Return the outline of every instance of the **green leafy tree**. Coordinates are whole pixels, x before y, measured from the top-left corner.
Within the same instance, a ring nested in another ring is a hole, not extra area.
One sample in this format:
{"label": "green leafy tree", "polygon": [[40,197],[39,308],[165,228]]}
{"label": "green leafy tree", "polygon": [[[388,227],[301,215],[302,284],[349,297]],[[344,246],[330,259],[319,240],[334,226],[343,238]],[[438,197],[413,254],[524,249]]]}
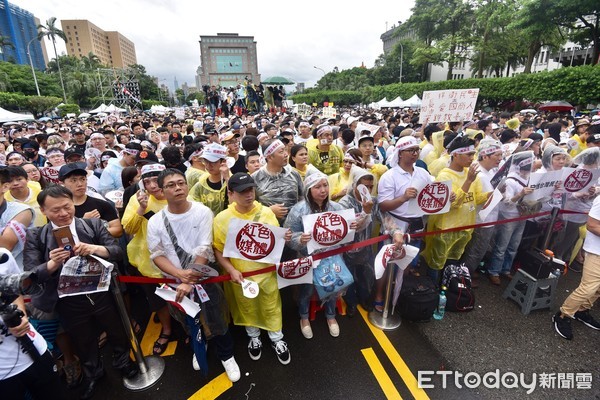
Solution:
{"label": "green leafy tree", "polygon": [[3,57],[2,60],[6,62],[6,57],[5,52],[6,48],[16,49],[14,45],[7,36],[0,35],[0,53],[1,51]]}
{"label": "green leafy tree", "polygon": [[32,96],[27,96],[23,103],[23,107],[37,117],[53,109],[62,102],[61,101],[60,97],[33,96]]}
{"label": "green leafy tree", "polygon": [[519,37],[524,41],[524,45],[527,50],[527,58],[523,73],[531,73],[532,65],[536,56],[543,46],[547,46],[555,50],[560,48],[565,42],[565,37],[556,23],[549,23],[547,19],[547,11],[553,9],[554,0],[524,0],[521,5],[518,11],[517,17],[511,25],[519,31]]}
{"label": "green leafy tree", "polygon": [[66,43],[67,39],[65,33],[60,29],[56,25],[56,17],[52,17],[46,21],[46,25],[38,25],[38,40],[41,40],[45,37],[49,38],[53,45],[54,52],[62,89],[63,93],[63,99],[66,104],[67,101],[65,87],[61,70],[60,65],[58,61],[58,56],[56,48],[56,41],[57,37],[61,39]]}
{"label": "green leafy tree", "polygon": [[592,64],[598,64],[600,55],[600,3],[596,0],[548,0],[546,3],[546,18],[549,23],[554,23],[560,27],[566,29],[570,39],[577,43],[587,46],[591,44],[593,48],[592,55]]}
{"label": "green leafy tree", "polygon": [[[451,79],[455,65],[467,58],[467,50],[471,43],[472,27],[469,22],[474,18],[472,6],[460,0],[417,0],[412,10],[413,14],[406,23],[408,28],[413,30],[422,44],[416,47],[417,56],[420,64],[430,58],[436,65],[446,61],[448,65],[447,81]],[[429,47],[435,47],[438,51],[431,51]]]}

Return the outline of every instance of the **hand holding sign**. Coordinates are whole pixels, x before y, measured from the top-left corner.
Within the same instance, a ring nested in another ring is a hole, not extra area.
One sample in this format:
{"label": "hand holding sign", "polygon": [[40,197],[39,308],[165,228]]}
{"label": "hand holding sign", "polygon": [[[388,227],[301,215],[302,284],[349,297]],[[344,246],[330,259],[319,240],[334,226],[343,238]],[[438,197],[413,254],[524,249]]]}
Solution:
{"label": "hand holding sign", "polygon": [[181,269],[179,270],[178,270],[176,278],[177,278],[183,283],[189,284],[193,284],[197,282],[203,276],[200,272],[193,269]]}
{"label": "hand holding sign", "polygon": [[451,190],[451,181],[445,181],[443,182],[432,182],[428,184],[420,190],[416,198],[409,200],[407,212],[414,215],[433,214],[442,214],[449,211],[452,200],[455,195]]}

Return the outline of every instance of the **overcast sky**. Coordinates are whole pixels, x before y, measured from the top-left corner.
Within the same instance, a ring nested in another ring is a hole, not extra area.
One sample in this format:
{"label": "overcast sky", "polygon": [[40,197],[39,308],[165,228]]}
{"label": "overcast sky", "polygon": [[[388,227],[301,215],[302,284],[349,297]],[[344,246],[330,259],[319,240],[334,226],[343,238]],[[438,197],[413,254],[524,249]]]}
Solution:
{"label": "overcast sky", "polygon": [[[371,68],[377,57],[384,52],[380,35],[399,21],[406,21],[415,0],[402,0],[391,5],[389,1],[372,0],[365,2],[335,1],[258,1],[252,2],[236,0],[205,2],[189,0],[50,0],[9,0],[9,2],[32,13],[43,23],[53,16],[59,21],[63,19],[86,19],[105,31],[117,31],[135,43],[138,64],[145,65],[148,74],[157,77],[171,88],[176,77],[180,86],[185,82],[195,87],[195,72],[200,63],[199,40],[201,35],[215,35],[219,33],[238,33],[243,36],[254,36],[257,46],[259,72],[263,80],[272,76],[282,76],[310,87],[323,75],[314,65],[330,73],[336,65],[340,71],[363,64]],[[58,41],[59,54],[67,52],[63,41]],[[53,50],[48,44],[48,56],[54,58]]]}

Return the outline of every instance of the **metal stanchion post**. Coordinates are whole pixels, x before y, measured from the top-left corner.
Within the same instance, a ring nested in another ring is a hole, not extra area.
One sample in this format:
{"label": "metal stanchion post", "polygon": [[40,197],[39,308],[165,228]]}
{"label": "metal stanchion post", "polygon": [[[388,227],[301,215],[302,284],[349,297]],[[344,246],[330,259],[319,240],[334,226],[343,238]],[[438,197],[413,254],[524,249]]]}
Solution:
{"label": "metal stanchion post", "polygon": [[[369,312],[368,316],[371,323],[378,328],[384,330],[394,330],[401,326],[401,317],[390,313],[392,292],[392,285],[395,275],[396,265],[392,263],[388,263],[386,269],[386,280],[387,278],[383,313],[380,313],[375,310]],[[399,273],[403,273],[403,271],[399,271]]]}
{"label": "metal stanchion post", "polygon": [[164,360],[158,356],[152,356],[144,357],[132,327],[130,321],[120,289],[116,272],[113,271],[111,278],[111,290],[114,296],[121,319],[126,332],[129,338],[135,360],[139,368],[139,372],[134,378],[123,378],[124,386],[128,389],[134,391],[140,391],[148,388],[154,385],[160,379],[164,372],[165,366]]}

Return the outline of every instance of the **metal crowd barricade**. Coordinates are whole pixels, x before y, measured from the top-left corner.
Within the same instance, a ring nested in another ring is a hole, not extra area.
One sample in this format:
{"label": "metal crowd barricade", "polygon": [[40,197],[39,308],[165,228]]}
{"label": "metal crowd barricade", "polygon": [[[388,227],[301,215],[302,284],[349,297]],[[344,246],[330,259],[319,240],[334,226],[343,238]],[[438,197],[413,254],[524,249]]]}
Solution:
{"label": "metal crowd barricade", "polygon": [[131,345],[135,360],[139,368],[139,372],[134,378],[123,378],[124,387],[132,391],[141,391],[152,387],[162,376],[164,372],[165,366],[164,360],[158,356],[150,356],[144,357],[129,318],[121,292],[119,282],[117,277],[117,273],[113,271],[111,278],[111,290],[116,302],[118,311]]}

